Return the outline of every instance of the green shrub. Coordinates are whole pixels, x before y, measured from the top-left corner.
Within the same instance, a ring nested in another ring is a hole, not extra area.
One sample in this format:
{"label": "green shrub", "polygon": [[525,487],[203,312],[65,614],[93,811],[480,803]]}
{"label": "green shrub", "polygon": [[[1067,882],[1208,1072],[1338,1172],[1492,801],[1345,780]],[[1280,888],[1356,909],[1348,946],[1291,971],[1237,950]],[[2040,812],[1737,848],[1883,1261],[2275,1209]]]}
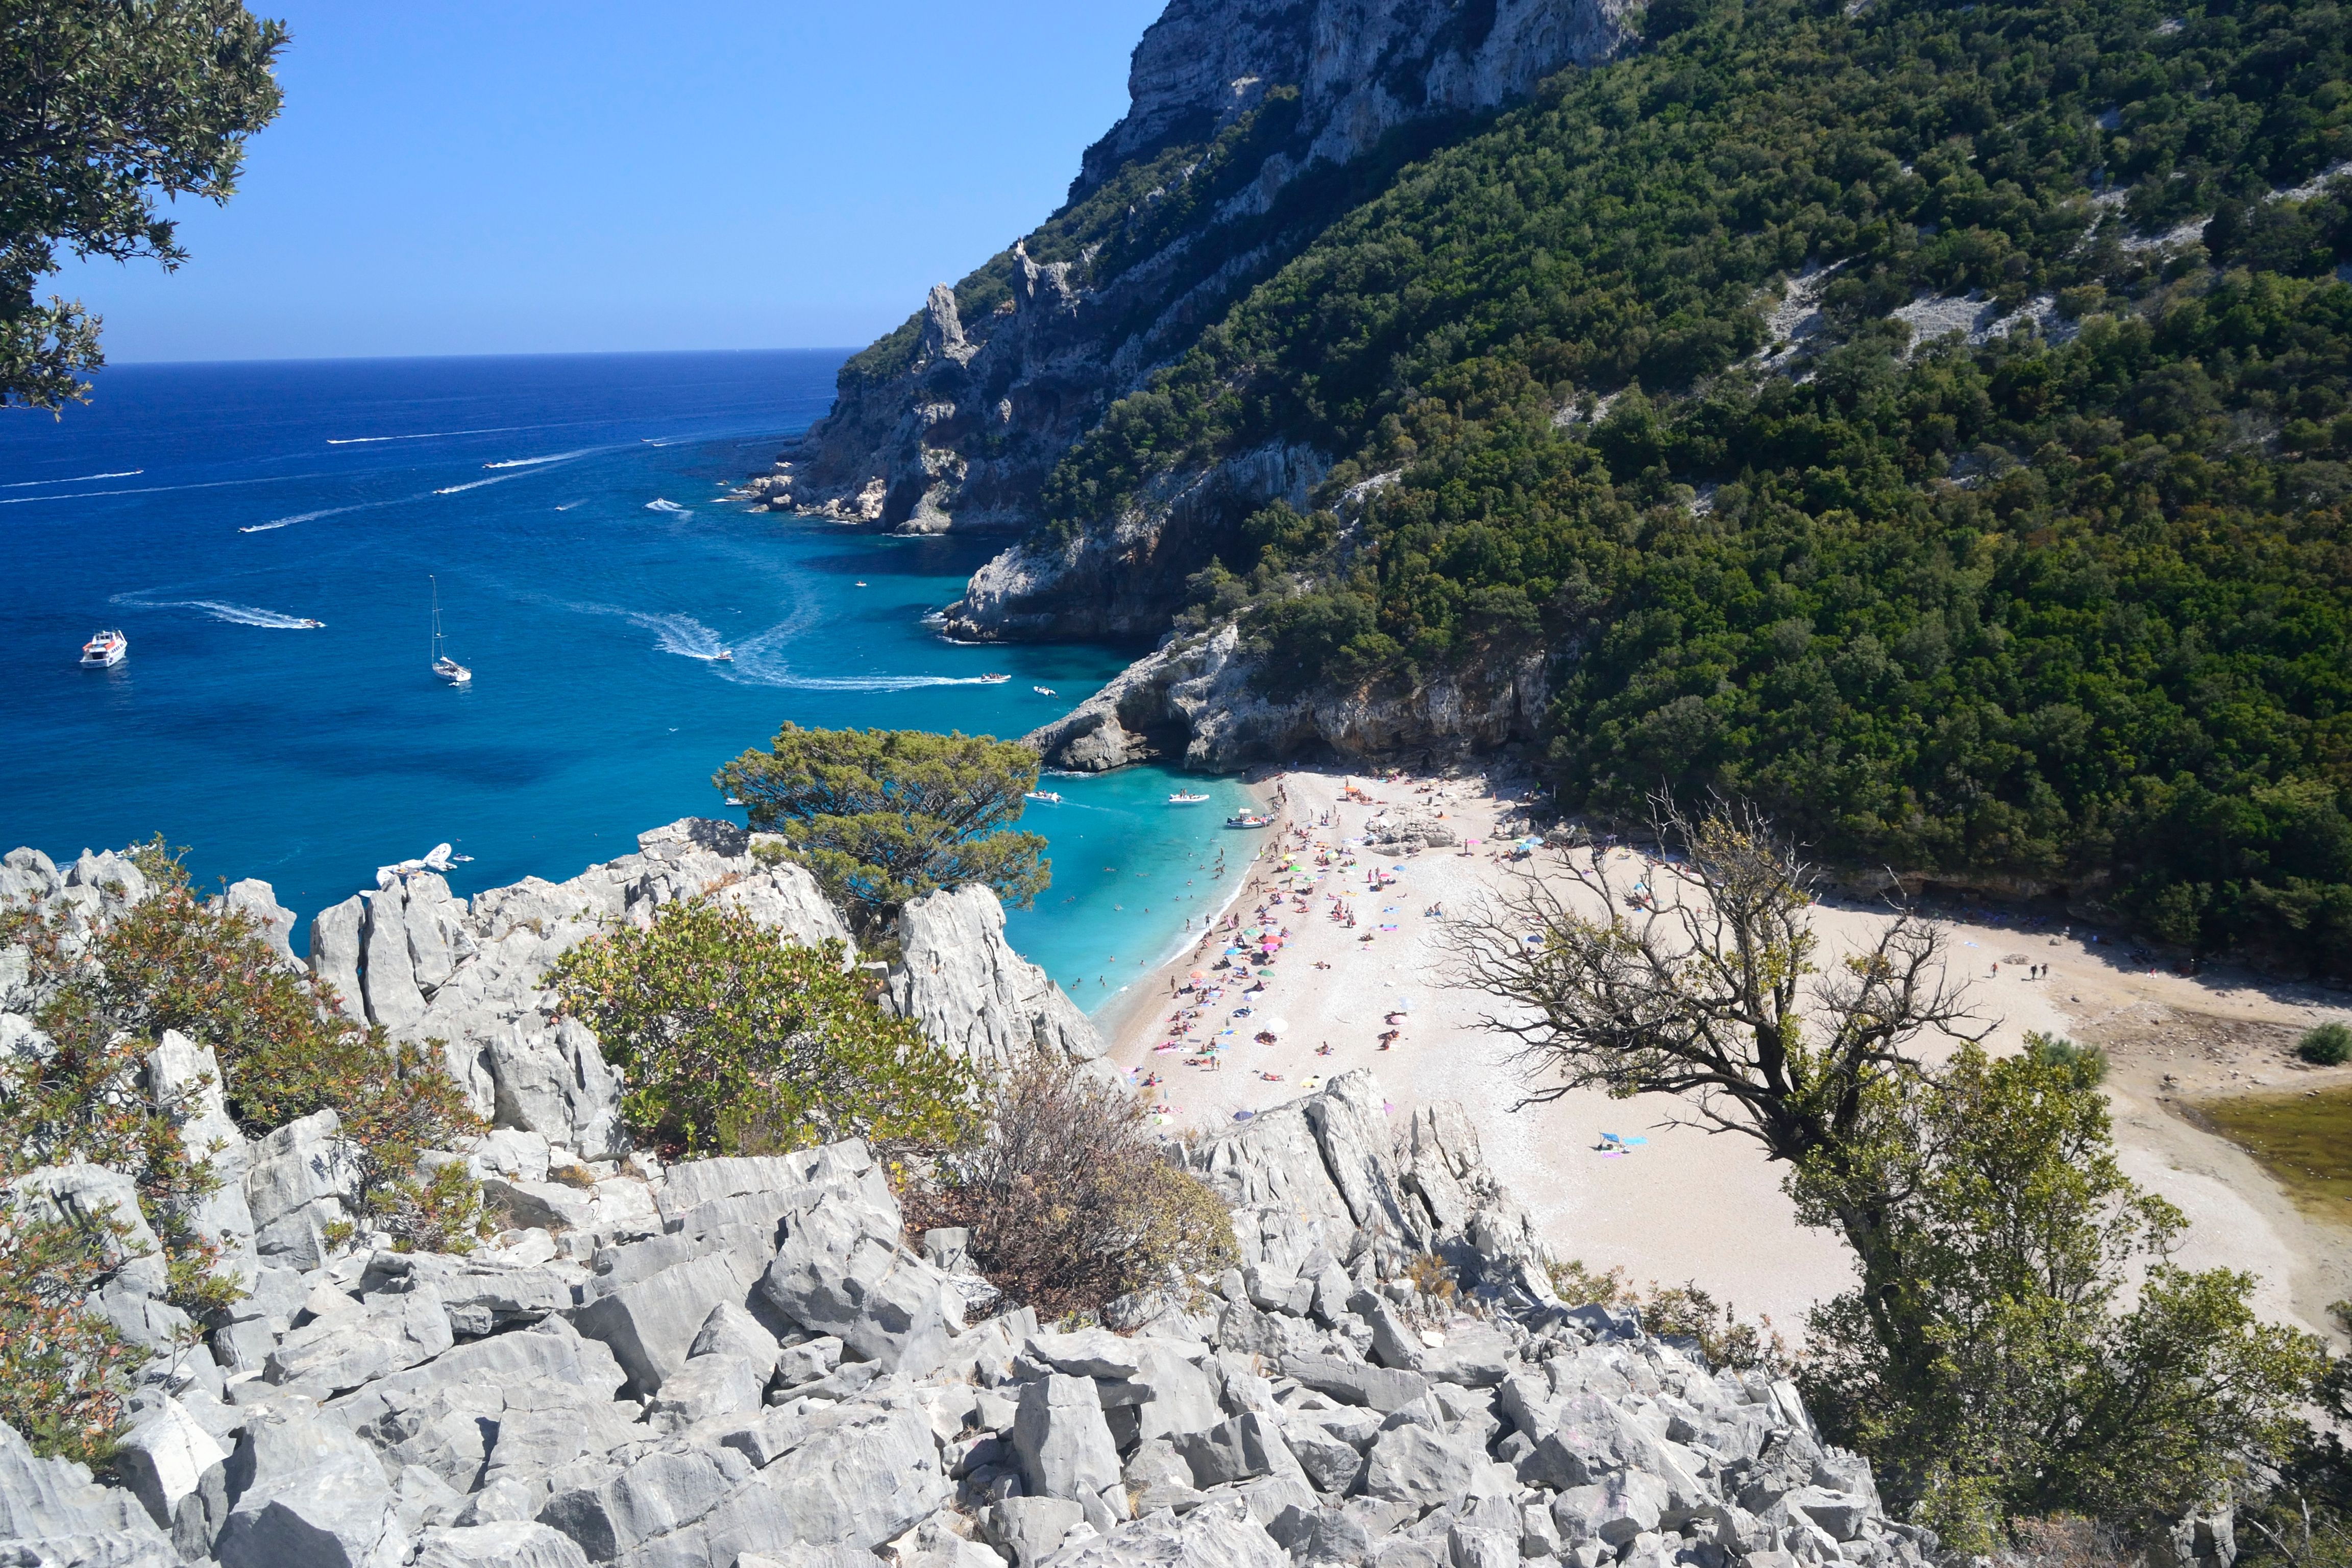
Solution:
{"label": "green shrub", "polygon": [[763,861],[782,852],[803,864],[845,909],[862,938],[881,932],[906,901],[933,890],[973,883],[988,886],[1008,903],[1026,907],[1050,880],[1042,836],[1012,830],[1038,776],[1039,758],[1025,747],[988,737],[908,731],[806,729],[787,721],[766,751],[750,750],[725,764],[713,782],[748,804],[752,826],[782,834],[784,848],[761,852]]}
{"label": "green shrub", "polygon": [[2069,1070],[2082,1088],[2095,1088],[2105,1080],[2109,1065],[2105,1051],[2099,1047],[2078,1045],[2071,1039],[2040,1031],[2030,1031],[2025,1037],[2025,1054],[2039,1066]]}
{"label": "green shrub", "polygon": [[625,1073],[623,1113],[638,1135],[677,1154],[763,1154],[857,1136],[884,1151],[940,1145],[954,1140],[970,1118],[976,1078],[961,1058],[928,1041],[919,1026],[877,1005],[862,976],[845,972],[839,942],[812,948],[784,940],[735,909],[698,900],[666,904],[647,928],[623,928],[594,937],[563,956],[547,976],[566,1011],[593,1028],[608,1060]]}
{"label": "green shrub", "polygon": [[2321,1066],[2340,1066],[2352,1058],[2352,1029],[2340,1022],[2331,1021],[2316,1026],[2306,1032],[2298,1042],[2297,1052],[2303,1059]]}

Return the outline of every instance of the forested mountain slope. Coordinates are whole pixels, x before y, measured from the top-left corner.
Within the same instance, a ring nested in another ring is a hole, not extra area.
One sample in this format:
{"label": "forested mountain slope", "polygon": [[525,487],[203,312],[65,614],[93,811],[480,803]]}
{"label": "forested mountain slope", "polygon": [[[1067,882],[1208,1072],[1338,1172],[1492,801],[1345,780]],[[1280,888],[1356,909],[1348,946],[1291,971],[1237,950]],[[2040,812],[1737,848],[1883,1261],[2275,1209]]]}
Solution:
{"label": "forested mountain slope", "polygon": [[2063,888],[2204,952],[2242,943],[2326,971],[2352,969],[2352,562],[2344,509],[2352,483],[2352,289],[2336,276],[2352,226],[2335,169],[2347,151],[2347,14],[2333,5],[1667,2],[1633,58],[1556,78],[1535,104],[1417,164],[1235,306],[1185,357],[1118,405],[1055,468],[1028,565],[1081,557],[1235,454],[1303,447],[1332,463],[1317,501],[1192,521],[1193,577],[1189,626],[1237,618],[1265,700],[1395,691],[1539,654],[1553,694],[1542,737],[1566,805],[1631,813],[1659,785],[1757,797],[1836,860]]}

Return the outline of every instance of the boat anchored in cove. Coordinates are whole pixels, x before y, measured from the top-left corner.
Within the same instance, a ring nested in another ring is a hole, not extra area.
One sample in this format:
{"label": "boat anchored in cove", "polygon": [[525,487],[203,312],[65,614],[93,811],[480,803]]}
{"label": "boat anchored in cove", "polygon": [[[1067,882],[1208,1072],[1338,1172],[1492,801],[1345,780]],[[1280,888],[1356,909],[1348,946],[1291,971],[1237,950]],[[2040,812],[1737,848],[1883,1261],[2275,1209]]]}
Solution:
{"label": "boat anchored in cove", "polygon": [[431,632],[432,674],[454,686],[468,685],[472,678],[471,670],[446,654],[437,595],[437,579],[429,576],[428,580],[433,585]]}

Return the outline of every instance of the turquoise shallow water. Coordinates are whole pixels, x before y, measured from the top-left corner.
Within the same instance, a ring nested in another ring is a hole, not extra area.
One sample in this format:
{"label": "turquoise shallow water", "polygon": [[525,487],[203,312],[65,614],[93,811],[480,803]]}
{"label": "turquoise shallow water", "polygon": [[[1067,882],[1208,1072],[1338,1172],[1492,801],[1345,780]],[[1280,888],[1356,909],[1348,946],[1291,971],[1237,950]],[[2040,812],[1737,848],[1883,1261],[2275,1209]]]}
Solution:
{"label": "turquoise shallow water", "polygon": [[[450,878],[461,893],[536,874],[556,879],[632,847],[636,831],[688,814],[731,816],[709,781],[718,763],[792,721],[1017,734],[1058,713],[1122,666],[1119,649],[954,647],[923,623],[1001,541],[895,540],[772,517],[712,499],[825,409],[839,353],[766,353],[131,366],[104,373],[91,407],[0,420],[0,568],[12,590],[0,633],[0,730],[7,738],[0,845],[34,844],[59,858],[163,832],[204,881],[257,875],[304,917],[373,880],[373,868],[449,841],[474,858]],[[1201,910],[1215,851],[1245,861],[1255,836],[1221,830],[1241,787],[1143,768],[1053,782],[1066,803],[1033,808],[1024,824],[1050,839],[1054,887],[1008,922],[1013,940],[1092,1008],[1181,941],[1181,920]],[[477,672],[470,688],[451,689],[428,673],[428,574],[438,578],[450,651]],[[78,646],[101,625],[125,630],[131,657],[112,671],[77,668]],[[1162,804],[1181,781],[1212,795],[1200,807]]]}

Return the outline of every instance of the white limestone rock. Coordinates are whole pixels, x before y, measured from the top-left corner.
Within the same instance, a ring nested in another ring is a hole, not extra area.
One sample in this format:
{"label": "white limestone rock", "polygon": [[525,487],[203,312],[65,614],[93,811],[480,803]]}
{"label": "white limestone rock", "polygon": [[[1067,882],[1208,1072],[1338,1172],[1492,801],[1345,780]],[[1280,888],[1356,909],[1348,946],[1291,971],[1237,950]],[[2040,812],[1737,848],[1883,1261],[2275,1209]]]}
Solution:
{"label": "white limestone rock", "polygon": [[988,888],[974,885],[932,892],[908,903],[901,910],[898,928],[902,956],[890,972],[887,995],[893,1010],[918,1022],[933,1042],[987,1063],[1003,1064],[1034,1045],[1076,1063],[1100,1058],[1107,1047],[1088,1019],[1040,967],[1020,957],[1004,940],[1003,906]]}

